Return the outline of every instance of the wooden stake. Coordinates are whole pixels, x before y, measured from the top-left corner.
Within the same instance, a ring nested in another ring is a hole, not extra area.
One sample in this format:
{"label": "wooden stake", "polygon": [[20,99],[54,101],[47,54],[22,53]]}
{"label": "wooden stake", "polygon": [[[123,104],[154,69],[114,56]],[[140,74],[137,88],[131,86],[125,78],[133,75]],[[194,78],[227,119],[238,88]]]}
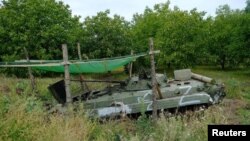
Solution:
{"label": "wooden stake", "polygon": [[[80,74],[80,78],[81,88],[83,90],[85,90],[86,87],[86,90],[89,90],[88,86],[87,86],[86,82],[82,81],[84,80],[84,78],[82,74]],[[80,61],[82,60],[81,51],[80,43],[77,43],[78,56]]]}
{"label": "wooden stake", "polygon": [[78,56],[81,61],[82,59],[81,52],[80,43],[77,43]]}
{"label": "wooden stake", "polygon": [[151,37],[149,40],[150,53],[151,51],[150,55],[151,69],[151,75],[152,91],[152,98],[153,104],[152,102],[153,114],[153,120],[156,121],[157,117],[157,103],[156,99],[157,95],[157,84],[156,80],[155,67],[154,55],[153,51],[154,52],[153,40]]}
{"label": "wooden stake", "polygon": [[66,100],[66,102],[67,104],[72,102],[72,99],[70,89],[70,77],[69,68],[68,53],[67,45],[65,44],[62,45],[63,55],[64,66],[65,78],[64,80],[65,84]]}
{"label": "wooden stake", "polygon": [[[132,72],[133,62],[130,63],[129,72],[129,76],[131,79],[132,75]],[[133,55],[133,50],[131,50],[131,55]]]}
{"label": "wooden stake", "polygon": [[[34,77],[32,73],[32,71],[31,67],[28,67],[28,72],[31,83],[32,91],[35,91],[36,87],[36,85]],[[24,51],[28,64],[30,61],[27,49],[25,48],[27,47],[24,47]]]}
{"label": "wooden stake", "polygon": [[[78,56],[80,61],[82,60],[81,52],[80,43],[77,43]],[[83,77],[81,73],[80,76],[81,89],[84,90],[83,79]]]}

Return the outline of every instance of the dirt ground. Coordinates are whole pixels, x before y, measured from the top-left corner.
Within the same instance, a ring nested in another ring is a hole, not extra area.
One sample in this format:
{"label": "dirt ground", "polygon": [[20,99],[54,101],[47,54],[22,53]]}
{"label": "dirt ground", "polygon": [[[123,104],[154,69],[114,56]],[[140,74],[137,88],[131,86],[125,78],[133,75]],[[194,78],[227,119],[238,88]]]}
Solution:
{"label": "dirt ground", "polygon": [[228,119],[229,124],[240,124],[240,118],[238,114],[238,110],[241,109],[246,108],[248,104],[244,100],[236,99],[224,99],[222,103],[224,112],[228,118]]}

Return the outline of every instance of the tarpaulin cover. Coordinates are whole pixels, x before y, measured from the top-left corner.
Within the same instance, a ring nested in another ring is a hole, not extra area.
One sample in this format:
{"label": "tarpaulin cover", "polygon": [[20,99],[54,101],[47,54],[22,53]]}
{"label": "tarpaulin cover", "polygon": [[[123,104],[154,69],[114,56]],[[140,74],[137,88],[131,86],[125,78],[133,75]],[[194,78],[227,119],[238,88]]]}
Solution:
{"label": "tarpaulin cover", "polygon": [[[117,69],[137,59],[139,57],[147,55],[144,53],[145,54],[141,54],[126,56],[112,58],[100,59],[85,60],[83,61],[75,60],[71,60],[67,63],[69,63],[69,67],[70,73],[103,73]],[[24,60],[23,61],[7,62],[2,62],[0,63],[0,67],[31,67],[34,69],[47,71],[56,72],[64,72],[64,64],[62,60],[32,60],[28,62]]]}

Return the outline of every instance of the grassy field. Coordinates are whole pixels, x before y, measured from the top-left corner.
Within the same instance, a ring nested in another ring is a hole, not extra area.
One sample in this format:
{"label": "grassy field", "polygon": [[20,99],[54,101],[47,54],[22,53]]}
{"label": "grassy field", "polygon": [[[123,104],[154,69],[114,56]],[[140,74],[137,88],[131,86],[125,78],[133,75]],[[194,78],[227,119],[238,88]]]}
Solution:
{"label": "grassy field", "polygon": [[[138,141],[144,140],[183,141],[202,141],[207,140],[207,124],[250,124],[250,69],[243,69],[222,71],[216,68],[206,67],[199,67],[191,69],[193,72],[202,74],[213,78],[226,84],[227,95],[221,104],[212,106],[205,110],[193,112],[189,111],[182,115],[170,116],[162,113],[156,123],[153,124],[144,114],[137,120],[126,119],[114,120],[108,120],[103,123],[95,120],[88,119],[84,113],[83,107],[80,106],[80,112],[74,112],[73,108],[70,105],[64,114],[55,113],[50,115],[46,110],[44,105],[49,102],[55,105],[56,101],[52,97],[47,89],[48,85],[60,79],[61,78],[38,78],[36,79],[39,96],[34,96],[29,85],[29,80],[12,77],[6,77],[0,74],[0,140],[27,141],[32,141],[36,140],[41,141],[49,140],[56,141],[65,141],[69,140],[73,141],[84,140],[106,140],[123,141],[127,140]],[[116,76],[116,78],[121,78],[121,76]],[[21,88],[23,91],[19,92]],[[90,78],[92,76],[86,76]]]}

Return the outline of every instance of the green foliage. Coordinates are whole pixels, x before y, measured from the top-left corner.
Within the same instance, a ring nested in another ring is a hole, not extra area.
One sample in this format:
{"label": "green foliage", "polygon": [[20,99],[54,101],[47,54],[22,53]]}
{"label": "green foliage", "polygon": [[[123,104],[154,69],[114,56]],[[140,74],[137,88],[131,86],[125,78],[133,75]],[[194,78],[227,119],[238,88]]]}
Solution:
{"label": "green foliage", "polygon": [[105,10],[107,11],[97,13],[97,16],[87,17],[85,20],[83,24],[84,28],[83,32],[82,43],[83,49],[89,58],[101,58],[118,56],[123,55],[128,55],[130,52],[131,46],[130,31],[129,22],[125,21],[124,18],[117,15],[115,15],[112,17],[109,16],[110,13],[109,10]]}
{"label": "green foliage", "polygon": [[227,89],[227,96],[230,98],[242,98],[242,94],[240,86],[241,88],[241,83],[233,78],[229,80],[228,80],[226,84],[228,88]]}
{"label": "green foliage", "polygon": [[209,50],[211,54],[215,55],[217,57],[217,61],[221,66],[222,70],[223,69],[227,66],[232,67],[238,66],[244,62],[249,56],[249,49],[247,46],[247,35],[246,31],[249,31],[249,26],[250,21],[248,21],[247,16],[244,12],[237,10],[231,10],[229,6],[227,5],[223,5],[225,6],[220,6],[217,10],[217,15],[211,27],[211,38],[210,36],[211,41],[210,42],[212,43],[208,50]]}
{"label": "green foliage", "polygon": [[159,47],[162,52],[158,60],[161,66],[168,66],[172,65],[176,68],[184,68],[192,66],[198,63],[203,57],[205,53],[204,49],[206,46],[206,39],[207,35],[206,34],[205,22],[203,19],[204,13],[198,13],[195,8],[189,12],[185,11],[182,11],[176,8],[174,10],[168,13],[165,20],[163,25],[157,34],[156,41],[158,41],[156,45]]}
{"label": "green foliage", "polygon": [[[33,140],[35,136],[29,136],[32,128],[37,126],[36,123],[38,119],[32,119],[31,121],[31,117],[34,117],[38,113],[42,115],[43,109],[42,111],[42,106],[41,101],[38,100],[33,97],[29,97],[29,98],[25,96],[21,97],[11,97],[4,96],[6,97],[1,97],[0,103],[2,108],[4,108],[5,109],[1,109],[1,115],[0,120],[2,120],[0,124],[1,139],[3,140],[7,140],[8,139],[20,141],[25,140]],[[14,115],[13,117],[9,116],[13,114]],[[4,101],[2,101],[2,98],[4,98]],[[23,118],[27,118],[26,120]],[[33,103],[32,105],[30,104]]]}
{"label": "green foliage", "polygon": [[[69,6],[60,1],[50,0],[4,0],[0,9],[0,55],[1,53],[0,61],[11,61],[25,58],[23,48],[26,47],[29,52],[30,59],[61,59],[61,44],[67,43],[69,48],[70,59],[78,59],[76,47],[76,43],[81,43],[83,59],[112,57],[130,54],[131,49],[136,53],[147,52],[149,47],[148,42],[149,37],[153,37],[155,49],[161,50],[160,55],[156,59],[157,67],[161,69],[172,68],[184,68],[202,64],[209,64],[220,65],[222,69],[230,67],[250,66],[250,25],[249,0],[247,0],[245,9],[239,10],[232,10],[228,5],[220,6],[217,10],[217,15],[214,17],[207,17],[205,12],[200,12],[195,9],[188,11],[181,10],[178,7],[170,8],[170,1],[160,4],[156,4],[152,9],[147,7],[142,14],[135,13],[133,20],[129,22],[119,15],[110,16],[110,10],[99,12],[94,16],[85,18],[84,22],[80,22],[78,16],[72,16]],[[149,67],[149,58],[140,58],[133,68]],[[19,70],[7,69],[7,72],[19,74]]]}
{"label": "green foliage", "polygon": [[151,119],[144,114],[142,114],[138,119],[136,122],[136,128],[139,134],[144,135],[146,136],[142,136],[142,139],[140,140],[146,140],[150,137],[146,135],[148,134],[146,133],[152,133],[154,129],[154,125],[152,121],[152,119]]}
{"label": "green foliage", "polygon": [[61,2],[57,2],[54,0],[4,0],[1,8],[0,9],[0,39],[1,49],[0,54],[5,54],[1,56],[1,60],[8,61],[18,59],[25,59],[23,48],[26,47],[29,52],[30,58],[35,59],[61,59],[61,50],[60,46],[64,43],[71,45],[75,44],[78,39],[78,35],[82,28],[79,21],[79,17],[72,17],[71,11],[69,10],[69,6],[64,4]]}
{"label": "green foliage", "polygon": [[[156,45],[157,38],[156,40],[156,36],[160,29],[162,25],[165,21],[165,17],[164,19],[160,19],[162,18],[162,14],[160,13],[167,13],[169,10],[169,2],[165,3],[167,4],[158,4],[154,6],[154,9],[151,9],[147,7],[146,8],[143,14],[135,14],[132,23],[132,39],[133,43],[132,46],[134,51],[137,52],[148,52],[149,48],[149,38],[152,37],[154,41],[154,42]],[[142,66],[149,66],[149,59],[144,59],[144,58],[139,60],[138,67],[139,68]],[[155,44],[155,50],[159,49],[158,48],[157,44],[156,46]]]}
{"label": "green foliage", "polygon": [[[248,14],[241,10],[231,10],[228,5],[220,6],[217,10],[217,14],[216,18],[210,17],[205,18],[205,12],[199,12],[195,9],[188,11],[180,10],[177,6],[170,10],[169,6],[170,2],[162,4],[158,4],[152,9],[146,8],[143,14],[135,14],[134,16],[132,29],[133,37],[133,47],[137,51],[148,51],[148,38],[153,36],[156,49],[160,49],[161,53],[157,61],[159,67],[163,69],[167,67],[180,68],[184,68],[200,64],[220,64],[223,70],[226,67],[237,67],[245,64],[249,64],[250,53],[249,44],[249,14]],[[144,64],[149,62],[143,61]]]}
{"label": "green foliage", "polygon": [[238,112],[238,113],[240,116],[241,120],[240,124],[249,124],[250,123],[250,119],[248,118],[250,115],[249,107],[250,109],[249,105],[250,106],[249,104],[247,107],[248,108],[240,109]]}
{"label": "green foliage", "polygon": [[209,33],[208,28],[211,20],[204,20],[205,12],[199,12],[195,9],[189,11],[183,11],[176,7],[173,9],[169,9],[169,2],[163,4],[159,4],[155,5],[154,9],[145,8],[144,14],[139,15],[139,14],[134,15],[133,25],[132,29],[133,33],[133,47],[138,51],[148,51],[148,38],[153,36],[154,40],[156,49],[160,49],[161,53],[157,60],[158,65],[162,68],[170,67],[171,66],[175,68],[182,68],[191,66],[201,62],[206,54],[206,46],[208,46],[208,42],[207,37]]}
{"label": "green foliage", "polygon": [[9,97],[5,95],[5,96],[0,97],[0,116],[1,116],[8,112],[10,104],[11,104],[10,101]]}

